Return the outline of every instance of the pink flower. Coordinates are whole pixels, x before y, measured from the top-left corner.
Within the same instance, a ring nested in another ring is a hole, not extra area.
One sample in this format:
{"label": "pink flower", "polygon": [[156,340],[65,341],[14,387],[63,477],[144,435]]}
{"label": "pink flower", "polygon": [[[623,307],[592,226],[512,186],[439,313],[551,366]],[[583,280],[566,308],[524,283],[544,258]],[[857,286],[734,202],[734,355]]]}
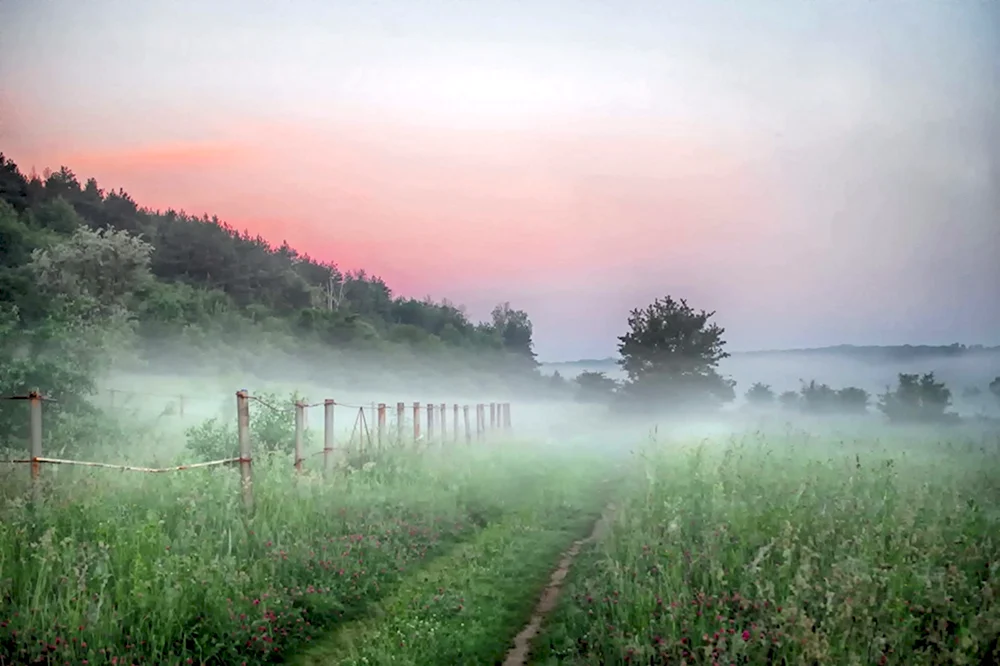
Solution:
{"label": "pink flower", "polygon": [[749,630],[744,630],[742,633],[742,637],[744,641],[749,641],[751,636],[751,634]]}

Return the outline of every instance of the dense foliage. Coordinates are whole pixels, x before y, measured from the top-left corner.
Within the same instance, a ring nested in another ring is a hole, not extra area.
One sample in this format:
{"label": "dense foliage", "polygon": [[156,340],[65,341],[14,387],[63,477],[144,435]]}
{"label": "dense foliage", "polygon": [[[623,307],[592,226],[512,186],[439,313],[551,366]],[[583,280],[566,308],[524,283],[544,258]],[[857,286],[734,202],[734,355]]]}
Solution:
{"label": "dense foliage", "polygon": [[0,264],[0,299],[7,303],[38,305],[38,293],[24,269],[34,250],[47,248],[83,228],[110,233],[125,233],[150,245],[147,266],[154,280],[142,286],[129,281],[130,275],[107,274],[106,280],[128,289],[145,288],[137,313],[146,352],[154,350],[159,342],[186,333],[189,338],[244,329],[250,324],[265,324],[299,337],[308,336],[324,344],[362,348],[398,344],[434,349],[451,347],[502,352],[533,358],[530,322],[524,312],[503,304],[495,308],[491,322],[473,323],[462,309],[445,300],[440,303],[397,296],[383,280],[364,271],[342,272],[334,262],[315,259],[284,244],[275,247],[262,237],[240,231],[214,217],[195,217],[173,210],[162,212],[141,208],[125,191],[104,192],[92,178],[82,185],[66,166],[44,178],[24,176],[13,162],[0,155]]}
{"label": "dense foliage", "polygon": [[724,329],[710,321],[715,312],[695,311],[685,300],[668,297],[656,300],[646,307],[632,310],[628,319],[629,332],[619,338],[620,365],[628,377],[624,390],[625,394],[640,402],[670,407],[689,406],[733,401],[735,383],[717,372],[718,362],[730,356],[725,350]]}
{"label": "dense foliage", "polygon": [[898,375],[898,383],[896,387],[879,396],[878,408],[890,421],[903,422],[937,422],[953,420],[957,418],[955,414],[947,411],[951,404],[951,390],[942,382],[936,380],[933,372],[921,375],[902,373]]}
{"label": "dense foliage", "polygon": [[196,217],[172,210],[161,212],[140,207],[124,190],[106,192],[91,178],[82,185],[70,169],[28,177],[0,153],[0,352],[0,394],[22,393],[33,388],[66,397],[86,394],[97,372],[117,357],[134,362],[168,364],[175,372],[181,362],[200,368],[207,362],[236,362],[258,372],[268,360],[286,368],[288,357],[321,354],[346,366],[380,356],[383,366],[433,368],[531,376],[535,369],[531,323],[526,313],[503,303],[494,308],[489,322],[472,322],[462,307],[395,295],[383,280],[364,271],[344,272],[334,262],[317,260],[284,244],[276,247],[263,238],[236,229],[214,217]]}

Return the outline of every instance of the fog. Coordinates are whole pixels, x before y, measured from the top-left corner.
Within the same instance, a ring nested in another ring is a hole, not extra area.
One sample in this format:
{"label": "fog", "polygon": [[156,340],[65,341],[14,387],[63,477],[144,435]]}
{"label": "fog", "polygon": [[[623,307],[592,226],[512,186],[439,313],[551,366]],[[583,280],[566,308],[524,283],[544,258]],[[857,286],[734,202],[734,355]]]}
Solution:
{"label": "fog", "polygon": [[[988,348],[957,354],[934,352],[908,352],[906,347],[884,348],[855,348],[736,353],[720,362],[718,371],[736,381],[737,405],[742,401],[742,396],[756,382],[769,385],[776,394],[786,391],[798,391],[802,384],[815,380],[837,389],[853,386],[864,389],[874,396],[896,385],[899,373],[933,373],[951,389],[956,410],[965,414],[995,411],[1000,404],[988,391],[989,382],[1000,375],[1000,348]],[[543,364],[542,371],[547,374],[558,372],[569,380],[584,371],[600,372],[619,380],[625,376],[612,358],[574,363]],[[974,400],[961,394],[969,387],[977,387],[982,393]]]}
{"label": "fog", "polygon": [[[512,370],[457,368],[455,358],[413,355],[404,361],[397,355],[392,361],[377,353],[347,355],[313,350],[308,354],[236,345],[205,360],[177,348],[154,361],[127,361],[102,378],[94,402],[118,417],[147,425],[156,440],[127,447],[128,456],[146,461],[184,458],[185,431],[210,419],[236,425],[236,391],[245,390],[262,399],[251,401],[251,419],[259,418],[271,408],[291,411],[293,393],[306,403],[307,466],[318,466],[323,443],[324,400],[335,400],[334,448],[379,446],[378,404],[386,405],[382,444],[413,443],[413,404],[419,403],[420,445],[434,448],[466,444],[464,405],[468,405],[469,437],[473,446],[518,441],[554,451],[574,450],[629,454],[651,439],[692,443],[702,439],[738,438],[761,427],[777,433],[795,431],[800,439],[817,432],[848,438],[883,427],[882,417],[871,404],[867,417],[812,417],[780,410],[749,410],[742,396],[755,381],[769,384],[776,393],[800,389],[800,381],[816,380],[837,389],[855,385],[875,395],[896,384],[897,374],[933,372],[953,389],[953,408],[962,415],[1000,415],[1000,404],[986,387],[1000,372],[1000,350],[989,349],[948,356],[942,353],[894,360],[887,352],[792,351],[735,354],[720,364],[720,371],[736,380],[737,401],[718,412],[692,405],[681,410],[634,411],[609,402],[582,402],[570,386],[555,391],[549,378],[556,369],[568,379],[587,369],[621,378],[612,360],[543,365],[537,375]],[[503,432],[501,411],[497,413],[496,431],[490,431],[489,403],[510,403],[511,432]],[[482,440],[477,433],[476,404],[485,404]],[[978,386],[983,392],[976,400],[961,396],[967,386]],[[428,433],[428,404],[434,404],[434,432]],[[404,403],[401,423],[397,417],[397,403]],[[457,425],[453,406],[460,405]],[[442,430],[441,404],[446,405]]]}

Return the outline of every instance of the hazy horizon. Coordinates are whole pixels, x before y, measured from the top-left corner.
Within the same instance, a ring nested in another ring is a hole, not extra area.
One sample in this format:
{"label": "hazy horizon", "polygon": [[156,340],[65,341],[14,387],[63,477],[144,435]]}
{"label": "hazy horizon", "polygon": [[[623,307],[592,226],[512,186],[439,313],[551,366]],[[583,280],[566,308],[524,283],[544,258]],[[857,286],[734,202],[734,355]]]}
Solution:
{"label": "hazy horizon", "polygon": [[746,3],[538,2],[529,9],[507,0],[484,7],[434,0],[372,4],[227,2],[128,3],[117,0],[31,2],[15,0],[0,4],[0,148],[26,172],[65,165],[107,189],[125,188],[142,206],[209,214],[347,269],[363,268],[384,278],[397,294],[451,299],[482,319],[499,300],[529,312],[537,352],[545,361],[611,357],[629,311],[668,293],[717,314],[732,351],[849,345],[1000,343],[1000,168],[1000,5],[993,3],[750,2]]}
{"label": "hazy horizon", "polygon": [[[982,351],[991,352],[1000,351],[1000,345],[992,345],[976,343],[969,344],[957,342],[946,345],[925,345],[906,343],[894,345],[861,345],[839,344],[816,347],[748,349],[735,350],[727,347],[726,352],[732,355],[773,355],[823,353],[842,353],[849,354],[856,350],[883,350],[888,351],[906,348],[928,348],[942,350],[952,345],[965,345],[968,352]],[[552,366],[557,365],[614,362],[621,357],[616,351],[606,356],[598,358],[591,357],[560,360],[538,359],[541,364]]]}

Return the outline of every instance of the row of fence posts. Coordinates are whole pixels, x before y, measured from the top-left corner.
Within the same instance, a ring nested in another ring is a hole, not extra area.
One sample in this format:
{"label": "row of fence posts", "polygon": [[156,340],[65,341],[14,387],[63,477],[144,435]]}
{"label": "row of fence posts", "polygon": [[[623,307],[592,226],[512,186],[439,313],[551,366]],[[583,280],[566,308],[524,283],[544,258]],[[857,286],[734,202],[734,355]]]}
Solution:
{"label": "row of fence posts", "polygon": [[[253,509],[252,474],[252,447],[250,433],[249,393],[245,390],[236,392],[239,455],[237,459],[207,463],[211,464],[239,462],[243,502],[248,511]],[[97,464],[80,461],[64,461],[43,459],[42,414],[42,403],[44,399],[38,392],[31,392],[27,396],[12,398],[29,401],[30,421],[30,460],[17,462],[30,462],[33,500],[37,502],[41,499],[40,484],[42,462],[57,462],[69,464]],[[483,439],[488,431],[500,429],[506,431],[511,429],[510,403],[475,404],[476,422],[475,439]],[[332,470],[336,400],[328,399],[323,402],[324,420],[323,473],[328,474]],[[298,400],[295,404],[295,468],[297,473],[303,473],[303,453],[306,425],[306,411],[310,405]],[[425,405],[427,429],[425,442],[434,442],[436,422],[440,427],[440,440],[443,444],[447,438],[446,403]],[[470,405],[453,404],[452,441],[457,443],[459,436],[459,415],[461,409],[465,443],[470,444],[473,438],[469,415]],[[387,405],[380,402],[377,406],[376,435],[380,446],[387,436],[386,416]],[[421,442],[421,403],[415,401],[412,405],[413,443]],[[402,401],[396,404],[397,428],[397,441],[403,443],[406,406]],[[488,428],[486,416],[487,406],[489,410]]]}
{"label": "row of fence posts", "polygon": [[[253,509],[252,476],[251,466],[252,460],[249,405],[251,396],[246,390],[236,392],[237,401],[239,456],[243,503],[248,510]],[[323,473],[328,476],[332,468],[334,446],[335,408],[337,404],[335,400],[328,399],[323,402],[324,420]],[[298,474],[303,472],[306,411],[310,405],[298,400],[295,404],[295,437],[294,466]],[[447,404],[426,404],[427,441],[434,441],[436,413],[440,415],[441,443],[447,439],[446,416]],[[507,431],[511,429],[510,403],[489,403],[489,430],[501,429]],[[460,407],[463,415],[465,441],[468,445],[472,440],[469,413],[470,406],[454,404],[452,408],[453,414],[452,440],[457,443],[459,434],[458,422]],[[380,445],[384,442],[387,434],[386,416],[387,408],[386,403],[378,403],[376,410],[376,437]],[[476,439],[482,439],[487,434],[486,403],[476,404]],[[415,401],[412,405],[413,443],[421,442],[421,403]],[[398,442],[403,442],[406,404],[400,401],[396,406]]]}
{"label": "row of fence posts", "polygon": [[[426,409],[426,442],[433,442],[436,437],[435,426],[440,425],[440,443],[446,442],[448,434],[446,414],[449,408],[446,403],[422,405],[415,401],[412,405],[412,423],[414,444],[422,440],[421,430],[422,410]],[[481,403],[476,405],[476,426],[475,435],[477,439],[483,438],[489,430],[511,430],[510,403],[489,403],[489,424],[487,429],[486,412],[487,404]],[[297,472],[302,472],[303,450],[308,404],[298,400],[295,404],[295,467]],[[324,413],[324,471],[330,468],[333,449],[335,420],[334,413],[336,401],[329,399],[323,401]],[[452,441],[457,442],[459,438],[459,414],[461,408],[465,442],[469,445],[473,438],[469,415],[470,406],[454,404],[452,408]],[[380,447],[387,439],[387,403],[380,403],[375,407],[376,419],[376,441]],[[404,442],[404,431],[406,404],[399,401],[396,405],[396,438],[399,443]],[[237,393],[238,414],[242,415],[250,396],[243,390]],[[249,428],[248,406],[245,422],[241,415],[237,421],[240,428]]]}

